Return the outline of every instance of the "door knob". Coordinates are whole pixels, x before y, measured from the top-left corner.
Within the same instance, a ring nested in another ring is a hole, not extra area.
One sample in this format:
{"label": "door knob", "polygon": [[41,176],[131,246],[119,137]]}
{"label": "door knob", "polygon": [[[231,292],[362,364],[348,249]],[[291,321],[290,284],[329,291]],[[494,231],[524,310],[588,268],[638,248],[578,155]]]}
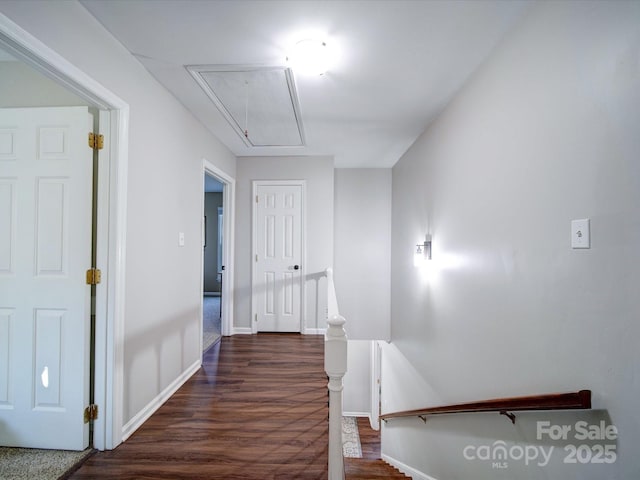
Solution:
{"label": "door knob", "polygon": [[294,265],[294,270],[299,270],[300,268],[300,266],[298,265]]}

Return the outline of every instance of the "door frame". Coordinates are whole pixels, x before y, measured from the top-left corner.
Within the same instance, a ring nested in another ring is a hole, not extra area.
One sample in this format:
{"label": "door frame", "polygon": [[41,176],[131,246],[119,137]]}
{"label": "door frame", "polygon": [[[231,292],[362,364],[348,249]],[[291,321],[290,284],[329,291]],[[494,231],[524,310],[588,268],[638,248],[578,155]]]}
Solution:
{"label": "door frame", "polygon": [[373,340],[371,341],[370,372],[371,372],[370,381],[371,388],[369,420],[371,428],[376,431],[380,431],[380,416],[382,413],[380,409],[381,369],[382,349],[379,341]]}
{"label": "door frame", "polygon": [[99,407],[100,414],[94,424],[94,447],[100,450],[111,449],[122,442],[124,358],[123,351],[124,329],[125,258],[129,115],[129,105],[28,32],[0,12],[0,45],[20,60],[74,93],[99,110],[101,130],[108,132],[99,168],[98,192],[99,204],[97,214],[97,265],[102,271],[102,283],[97,286],[96,295],[95,375],[95,402]]}
{"label": "door frame", "polygon": [[[224,172],[207,159],[203,159],[203,183],[206,175],[211,176],[223,184],[223,252],[222,263],[225,267],[221,293],[221,336],[228,336],[233,334],[233,310],[234,300],[233,296],[234,274],[234,266],[235,204],[235,179]],[[204,249],[202,249],[201,268],[201,275],[200,294],[201,298],[200,311],[200,318],[203,318],[203,305],[202,294],[204,290]],[[200,325],[200,350],[202,353],[203,324],[201,320]],[[204,187],[202,191],[202,211],[199,218],[204,218]],[[204,222],[202,222],[202,238],[204,238]]]}
{"label": "door frame", "polygon": [[258,187],[263,186],[301,186],[301,255],[300,316],[300,326],[299,333],[303,334],[306,330],[306,291],[305,272],[307,263],[306,258],[306,180],[254,180],[252,183],[252,214],[252,244],[250,261],[251,261],[251,333],[258,334],[257,315],[258,307],[256,291],[257,273],[257,263],[255,260],[258,250],[257,227],[257,204],[256,200]]}

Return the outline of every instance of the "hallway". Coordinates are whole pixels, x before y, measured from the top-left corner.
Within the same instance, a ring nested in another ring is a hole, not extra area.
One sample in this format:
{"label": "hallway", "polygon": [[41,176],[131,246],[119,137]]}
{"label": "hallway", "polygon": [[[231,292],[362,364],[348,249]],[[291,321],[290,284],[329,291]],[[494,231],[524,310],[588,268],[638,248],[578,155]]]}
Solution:
{"label": "hallway", "polygon": [[225,337],[205,354],[202,368],[136,432],[124,443],[114,450],[97,453],[69,478],[76,479],[266,479],[326,479],[327,451],[327,401],[326,376],[323,370],[323,336],[262,334],[252,336]]}

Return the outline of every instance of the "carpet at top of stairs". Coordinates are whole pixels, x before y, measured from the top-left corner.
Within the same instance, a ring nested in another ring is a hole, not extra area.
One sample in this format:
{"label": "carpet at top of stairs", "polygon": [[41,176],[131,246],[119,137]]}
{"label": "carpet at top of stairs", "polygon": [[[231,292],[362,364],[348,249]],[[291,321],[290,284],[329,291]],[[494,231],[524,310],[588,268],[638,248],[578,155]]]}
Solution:
{"label": "carpet at top of stairs", "polygon": [[359,435],[357,420],[355,417],[342,417],[342,432],[343,454],[344,458],[362,458],[362,450]]}
{"label": "carpet at top of stairs", "polygon": [[221,300],[221,296],[203,296],[203,351],[206,351],[221,338],[221,315],[220,317]]}
{"label": "carpet at top of stairs", "polygon": [[66,477],[66,473],[78,466],[94,452],[91,448],[83,451],[70,451],[31,449],[22,448],[0,447],[0,478],[4,480],[56,480]]}

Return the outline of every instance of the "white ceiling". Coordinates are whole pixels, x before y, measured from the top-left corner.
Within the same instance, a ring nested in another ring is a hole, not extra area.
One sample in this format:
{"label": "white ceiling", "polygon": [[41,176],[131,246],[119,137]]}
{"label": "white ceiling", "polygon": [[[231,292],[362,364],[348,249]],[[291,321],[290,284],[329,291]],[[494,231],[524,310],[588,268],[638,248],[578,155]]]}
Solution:
{"label": "white ceiling", "polygon": [[[149,71],[238,156],[287,155],[334,155],[336,168],[391,167],[425,129],[496,45],[524,14],[531,2],[515,0],[408,0],[317,1],[223,0],[81,0],[85,6]],[[304,77],[294,72],[306,141],[305,147],[249,147],[236,133],[186,69],[188,65],[239,65],[284,66],[288,46],[306,37],[309,31],[322,32],[341,54],[336,63],[324,76]]]}

